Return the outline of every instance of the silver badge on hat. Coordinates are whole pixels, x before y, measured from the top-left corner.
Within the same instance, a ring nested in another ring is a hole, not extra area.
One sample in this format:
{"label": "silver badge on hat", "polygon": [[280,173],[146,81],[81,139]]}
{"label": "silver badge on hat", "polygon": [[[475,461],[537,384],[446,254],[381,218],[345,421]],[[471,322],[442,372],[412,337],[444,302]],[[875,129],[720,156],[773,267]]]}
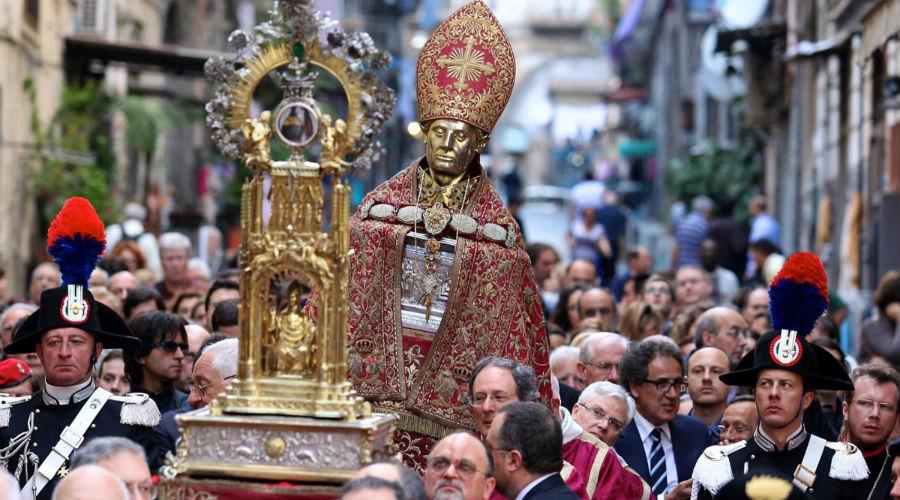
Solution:
{"label": "silver badge on hat", "polygon": [[88,320],[90,306],[88,302],[83,299],[83,285],[78,285],[68,284],[67,295],[64,299],[61,305],[61,315],[64,320],[72,324],[80,324]]}
{"label": "silver badge on hat", "polygon": [[802,346],[797,337],[797,331],[791,330],[781,330],[779,337],[773,340],[770,347],[770,356],[775,363],[784,366],[790,366],[796,363],[802,355]]}

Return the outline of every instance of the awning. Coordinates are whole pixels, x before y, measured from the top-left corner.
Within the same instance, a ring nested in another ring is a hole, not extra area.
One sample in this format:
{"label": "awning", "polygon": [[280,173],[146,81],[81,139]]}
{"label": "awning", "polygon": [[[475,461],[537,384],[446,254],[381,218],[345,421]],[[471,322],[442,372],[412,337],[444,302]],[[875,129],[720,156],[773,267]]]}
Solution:
{"label": "awning", "polygon": [[787,32],[787,28],[785,23],[767,23],[748,28],[729,30],[722,30],[718,31],[715,49],[715,52],[730,52],[732,44],[739,40],[745,40],[752,48],[764,50],[769,50],[771,47],[771,42],[776,39],[785,37]]}
{"label": "awning", "polygon": [[97,62],[104,64],[121,63],[132,69],[153,69],[172,74],[182,74],[194,76],[203,76],[203,70],[206,60],[213,56],[228,56],[222,53],[206,50],[192,49],[169,45],[158,45],[154,46],[130,42],[112,41],[101,37],[86,35],[71,35],[65,37],[65,51],[66,65],[70,71],[86,71],[87,65]]}
{"label": "awning", "polygon": [[619,141],[618,148],[619,155],[623,158],[627,159],[634,158],[642,158],[650,156],[656,153],[657,145],[655,141],[644,139],[624,138]]}
{"label": "awning", "polygon": [[788,48],[785,53],[785,60],[795,60],[799,59],[823,57],[838,53],[844,50],[852,38],[857,33],[849,31],[841,31],[838,34],[819,41],[814,42],[803,40]]}
{"label": "awning", "polygon": [[881,4],[875,7],[864,16],[862,20],[863,27],[862,52],[866,57],[882,46],[892,37],[897,36],[900,31],[900,0],[884,0]]}

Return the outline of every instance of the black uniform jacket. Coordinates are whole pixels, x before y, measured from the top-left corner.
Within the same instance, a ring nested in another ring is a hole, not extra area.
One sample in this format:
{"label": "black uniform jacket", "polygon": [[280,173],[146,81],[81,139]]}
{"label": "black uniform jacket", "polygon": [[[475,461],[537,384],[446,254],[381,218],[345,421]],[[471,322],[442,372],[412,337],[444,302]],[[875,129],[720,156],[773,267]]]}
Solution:
{"label": "black uniform jacket", "polygon": [[892,477],[891,468],[893,463],[894,457],[889,454],[885,447],[879,452],[866,457],[866,462],[869,469],[869,477],[865,482],[865,496],[859,498],[859,500],[887,500],[891,499],[890,492],[892,485]]}
{"label": "black uniform jacket", "polygon": [[[791,438],[783,451],[777,450],[768,438],[758,429],[754,436],[746,441],[746,446],[727,455],[733,478],[774,470],[792,478],[797,468],[802,462],[811,436],[802,426],[795,435]],[[865,499],[868,493],[865,480],[854,480],[836,479],[830,475],[832,463],[836,453],[843,453],[826,446],[824,449],[815,472],[816,477],[811,487],[805,492],[818,500],[841,499]],[[702,487],[698,498],[712,498],[708,490]],[[861,453],[855,450],[859,460],[863,460]],[[695,469],[695,481],[698,481],[697,473]]]}
{"label": "black uniform jacket", "polygon": [[[32,396],[30,400],[15,404],[10,409],[9,426],[0,427],[0,448],[6,448],[12,439],[28,431],[28,423],[30,415],[34,415],[33,428],[27,447],[28,451],[38,455],[38,466],[48,455],[54,445],[58,442],[63,429],[73,421],[93,391],[93,385],[90,385],[83,399],[74,398],[77,402],[63,405],[47,403],[54,400],[39,391]],[[143,447],[147,455],[149,465],[153,468],[157,460],[157,445],[151,426],[121,423],[121,411],[124,403],[113,399],[109,399],[84,435],[82,446],[93,438],[113,436],[128,438]],[[39,495],[38,499],[50,499],[56,484],[61,477],[59,472]],[[8,459],[7,468],[14,476],[20,461],[21,451]],[[23,472],[19,478],[20,485],[24,485],[37,468],[29,464],[27,477]],[[63,466],[68,469],[68,461]]]}

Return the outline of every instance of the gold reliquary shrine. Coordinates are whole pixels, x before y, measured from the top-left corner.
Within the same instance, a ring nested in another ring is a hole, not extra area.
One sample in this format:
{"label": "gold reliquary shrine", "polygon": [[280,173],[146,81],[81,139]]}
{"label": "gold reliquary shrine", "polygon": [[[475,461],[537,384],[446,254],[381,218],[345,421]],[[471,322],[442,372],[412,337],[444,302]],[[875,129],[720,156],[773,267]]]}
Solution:
{"label": "gold reliquary shrine", "polygon": [[[170,456],[161,474],[164,497],[179,498],[211,489],[272,482],[292,481],[298,489],[340,484],[367,462],[390,454],[395,415],[373,414],[368,404],[354,392],[347,376],[348,273],[350,266],[350,187],[347,176],[368,166],[381,147],[373,140],[392,110],[395,96],[374,73],[391,62],[387,53],[376,50],[366,33],[344,33],[337,24],[315,10],[310,1],[277,1],[270,20],[256,27],[250,35],[236,30],[228,39],[237,54],[233,60],[215,57],[206,63],[207,76],[217,88],[206,108],[213,139],[224,156],[244,165],[250,173],[242,185],[241,212],[239,367],[230,389],[218,396],[207,408],[178,416],[182,434],[175,456]],[[323,112],[315,81],[321,72],[342,88],[342,118]],[[280,84],[284,96],[274,109],[251,116],[251,100],[264,78]],[[276,148],[283,160],[272,159]]]}

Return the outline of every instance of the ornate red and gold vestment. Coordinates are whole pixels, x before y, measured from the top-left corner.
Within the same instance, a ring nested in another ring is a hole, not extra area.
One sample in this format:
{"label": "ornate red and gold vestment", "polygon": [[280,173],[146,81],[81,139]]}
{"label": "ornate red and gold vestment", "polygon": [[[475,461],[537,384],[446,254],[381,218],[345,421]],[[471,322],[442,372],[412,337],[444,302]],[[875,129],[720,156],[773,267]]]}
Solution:
{"label": "ornate red and gold vestment", "polygon": [[455,240],[448,290],[439,325],[433,333],[410,313],[404,322],[404,313],[415,300],[404,300],[405,261],[416,247],[409,233],[423,230],[425,216],[415,221],[407,214],[415,209],[422,171],[419,160],[368,194],[352,219],[351,246],[355,253],[350,275],[349,372],[355,389],[381,410],[393,412],[402,416],[396,439],[408,463],[421,466],[435,438],[439,439],[453,429],[475,427],[466,400],[470,373],[478,359],[491,355],[509,358],[535,367],[543,396],[549,394],[548,347],[541,307],[528,258],[524,250],[518,227],[486,176],[474,177],[465,206],[449,217],[476,222],[459,230],[445,220],[444,241]]}

